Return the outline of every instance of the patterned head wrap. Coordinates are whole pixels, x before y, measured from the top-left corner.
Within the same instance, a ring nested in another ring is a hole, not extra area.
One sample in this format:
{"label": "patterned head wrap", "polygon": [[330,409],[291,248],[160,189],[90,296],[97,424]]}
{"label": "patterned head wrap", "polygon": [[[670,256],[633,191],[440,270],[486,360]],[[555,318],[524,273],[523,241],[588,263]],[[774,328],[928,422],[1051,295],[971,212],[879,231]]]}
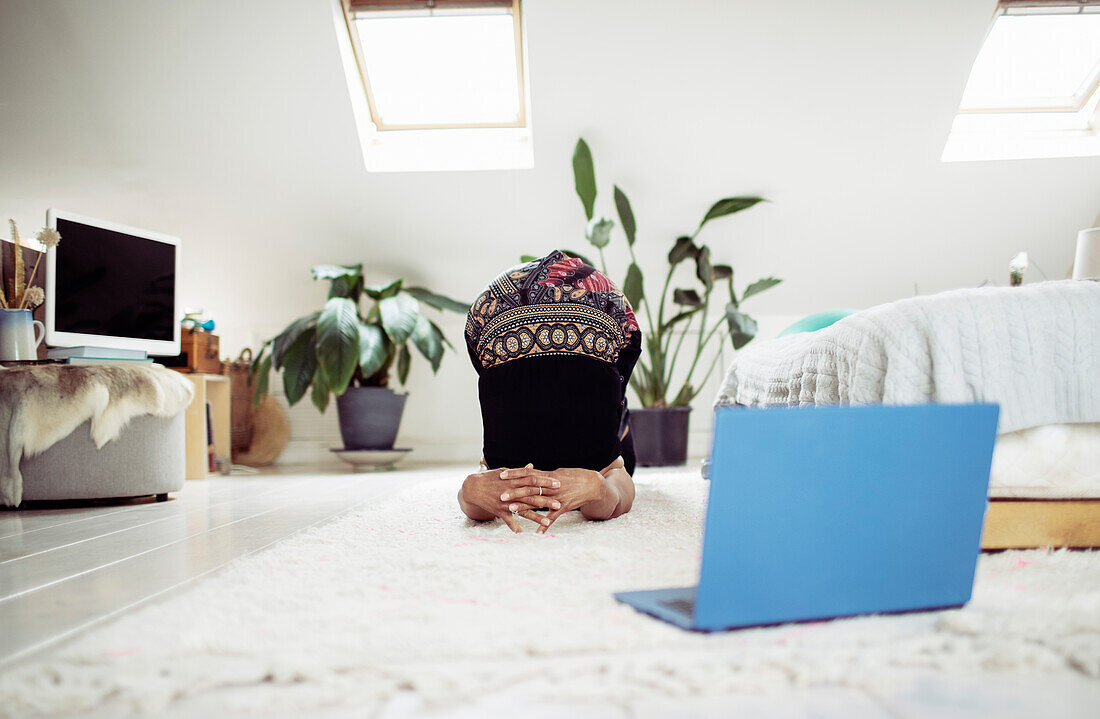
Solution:
{"label": "patterned head wrap", "polygon": [[623,349],[639,338],[639,327],[631,306],[617,286],[603,274],[581,260],[555,250],[545,257],[510,269],[501,274],[475,300],[468,315],[465,336],[471,359],[478,372],[522,358],[538,355],[578,355],[616,364]]}

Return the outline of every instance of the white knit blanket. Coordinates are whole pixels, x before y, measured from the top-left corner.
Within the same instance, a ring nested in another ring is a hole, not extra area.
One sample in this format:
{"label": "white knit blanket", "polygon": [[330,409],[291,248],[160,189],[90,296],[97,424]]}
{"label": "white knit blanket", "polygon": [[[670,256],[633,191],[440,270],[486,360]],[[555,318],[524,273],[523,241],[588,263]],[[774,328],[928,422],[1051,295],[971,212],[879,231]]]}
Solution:
{"label": "white knit blanket", "polygon": [[995,402],[1000,404],[1000,434],[1050,423],[1100,422],[1100,282],[1066,280],[1015,287],[966,289],[902,300],[865,310],[816,332],[793,335],[750,346],[736,354],[717,397],[715,406],[732,404],[753,406],[887,403],[891,404]]}
{"label": "white knit blanket", "polygon": [[192,399],[192,384],[178,373],[156,365],[113,366],[31,365],[0,369],[0,506],[18,506],[22,500],[21,458],[39,454],[70,434],[84,422],[91,420],[91,438],[98,449],[117,438],[129,421],[136,416],[172,417],[184,409]]}

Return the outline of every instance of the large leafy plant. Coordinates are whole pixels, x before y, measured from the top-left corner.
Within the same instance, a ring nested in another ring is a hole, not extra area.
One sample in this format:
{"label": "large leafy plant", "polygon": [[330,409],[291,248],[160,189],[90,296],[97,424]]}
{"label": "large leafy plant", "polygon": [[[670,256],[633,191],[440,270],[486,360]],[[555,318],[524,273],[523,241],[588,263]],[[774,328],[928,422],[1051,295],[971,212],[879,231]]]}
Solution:
{"label": "large leafy plant", "polygon": [[[268,391],[271,369],[282,370],[284,391],[289,404],[296,404],[309,389],[313,404],[324,413],[331,394],[341,395],[350,385],[387,387],[395,362],[398,381],[405,386],[411,362],[410,343],[430,362],[433,372],[438,371],[446,345],[452,347],[439,328],[422,310],[422,305],[465,314],[470,306],[420,287],[404,287],[401,278],[384,285],[365,286],[361,265],[319,265],[312,268],[313,279],[332,282],[324,309],[296,319],[274,338],[265,342],[253,363],[255,401]],[[360,302],[364,293],[372,302],[366,314],[360,313]]]}
{"label": "large leafy plant", "polygon": [[[615,184],[613,198],[629,255],[629,263],[620,288],[640,316],[644,315],[648,325],[643,356],[631,378],[631,383],[644,407],[687,406],[698,393],[712,373],[721,355],[717,350],[708,361],[707,350],[715,341],[719,346],[728,339],[733,349],[738,351],[757,335],[757,322],[742,310],[742,304],[750,298],[780,283],[780,279],[769,277],[750,283],[739,295],[735,288],[733,266],[713,263],[710,247],[697,241],[699,234],[708,223],[751,208],[766,200],[753,196],[726,197],[714,203],[691,234],[677,237],[667,254],[668,266],[660,295],[653,302],[646,294],[643,274],[635,254],[637,227],[631,204],[623,191]],[[614,221],[594,215],[597,192],[592,153],[582,137],[577,143],[572,159],[576,192],[582,203],[587,221],[586,239],[597,249],[605,275],[607,270],[604,248],[610,244]],[[673,375],[686,343],[690,363],[685,374]],[[716,317],[710,314],[712,296],[718,289],[721,305]],[[707,367],[698,381],[695,373]]]}

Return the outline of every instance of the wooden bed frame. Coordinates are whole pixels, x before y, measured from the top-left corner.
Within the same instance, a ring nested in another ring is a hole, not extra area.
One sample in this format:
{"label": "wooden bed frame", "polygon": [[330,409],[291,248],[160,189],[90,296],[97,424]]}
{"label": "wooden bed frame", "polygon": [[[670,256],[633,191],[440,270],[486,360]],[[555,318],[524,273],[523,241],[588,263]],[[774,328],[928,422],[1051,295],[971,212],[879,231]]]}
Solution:
{"label": "wooden bed frame", "polygon": [[996,550],[1016,548],[1055,547],[1086,548],[1095,547],[1100,548],[1100,499],[1076,500],[991,499],[987,510],[981,543],[982,550]]}

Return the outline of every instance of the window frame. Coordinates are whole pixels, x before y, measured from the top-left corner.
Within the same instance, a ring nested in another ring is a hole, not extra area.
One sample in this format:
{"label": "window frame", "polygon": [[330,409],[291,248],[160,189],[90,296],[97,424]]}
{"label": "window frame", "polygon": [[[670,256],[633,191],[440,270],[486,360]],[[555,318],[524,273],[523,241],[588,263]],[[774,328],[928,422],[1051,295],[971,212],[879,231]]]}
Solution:
{"label": "window frame", "polygon": [[[1078,113],[1090,104],[1100,90],[1100,64],[1097,64],[1089,81],[1084,85],[1085,91],[1080,94],[1057,98],[1062,104],[1043,104],[1036,102],[1029,104],[994,106],[975,106],[965,107],[960,104],[955,114],[987,114]],[[1013,17],[1092,14],[1096,12],[1097,3],[1093,0],[1015,0],[1001,0],[995,11],[986,36],[986,40],[998,21],[1003,17]],[[1093,8],[1089,12],[1084,8]]]}
{"label": "window frame", "polygon": [[[1022,100],[1013,106],[986,107],[958,105],[940,158],[941,162],[999,161],[1050,158],[1080,158],[1100,156],[1100,73],[1094,68],[1092,77],[1085,85],[1084,94],[1051,99],[1043,104],[1040,98],[1033,98],[1029,106]],[[1100,14],[1100,0],[999,0],[982,43],[982,49],[996,23],[1003,16]]]}
{"label": "window frame", "polygon": [[[518,117],[514,122],[432,123],[416,124],[384,123],[378,110],[358,32],[354,26],[355,15],[368,13],[372,11],[355,11],[351,6],[351,0],[340,0],[349,39],[360,79],[365,95],[372,123],[378,132],[428,130],[517,128],[528,128],[524,32],[521,0],[511,0],[511,14],[513,22],[518,99]],[[425,8],[430,14],[434,9],[426,2]],[[476,9],[476,5],[470,5],[470,9]]]}

